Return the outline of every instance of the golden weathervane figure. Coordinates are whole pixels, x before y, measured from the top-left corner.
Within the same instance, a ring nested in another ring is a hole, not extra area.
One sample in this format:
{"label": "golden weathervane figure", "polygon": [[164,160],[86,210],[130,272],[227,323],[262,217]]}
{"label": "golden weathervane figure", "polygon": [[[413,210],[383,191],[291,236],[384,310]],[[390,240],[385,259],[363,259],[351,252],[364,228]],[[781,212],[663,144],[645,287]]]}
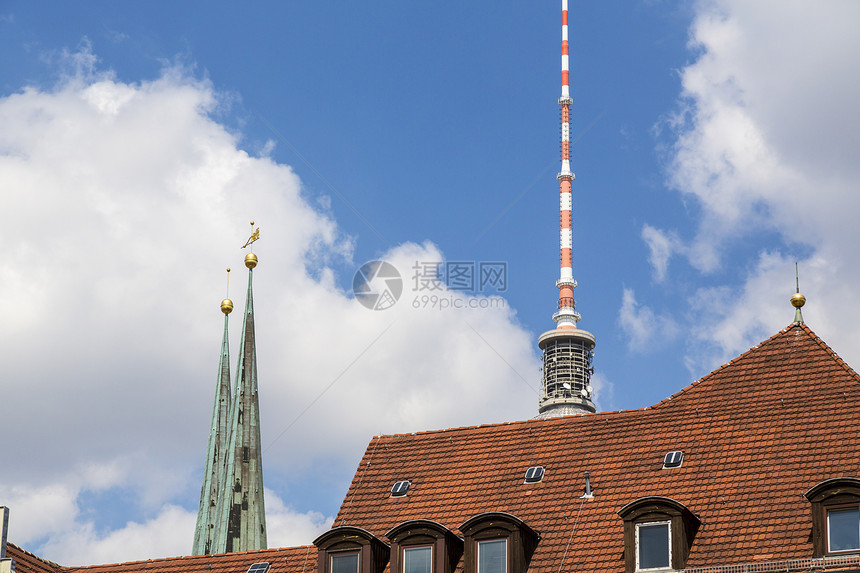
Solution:
{"label": "golden weathervane figure", "polygon": [[256,267],[258,262],[258,258],[253,252],[252,243],[260,239],[260,231],[258,226],[254,231],[254,221],[251,221],[250,224],[252,229],[252,233],[248,240],[242,247],[243,249],[247,247],[251,246],[251,250],[245,257],[245,264],[247,268],[252,269]]}

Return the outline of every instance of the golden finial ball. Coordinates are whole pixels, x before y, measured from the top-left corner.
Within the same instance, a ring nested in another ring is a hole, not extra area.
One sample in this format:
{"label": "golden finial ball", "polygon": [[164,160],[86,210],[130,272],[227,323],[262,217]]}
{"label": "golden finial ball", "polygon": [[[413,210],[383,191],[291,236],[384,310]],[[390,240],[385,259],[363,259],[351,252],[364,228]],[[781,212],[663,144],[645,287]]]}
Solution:
{"label": "golden finial ball", "polygon": [[800,308],[803,307],[806,301],[806,297],[800,293],[795,293],[790,300],[791,304],[796,308]]}
{"label": "golden finial ball", "polygon": [[225,298],[225,299],[221,301],[221,305],[220,306],[222,313],[226,314],[230,314],[233,309],[233,302],[229,298]]}
{"label": "golden finial ball", "polygon": [[258,263],[258,258],[254,253],[250,253],[245,256],[244,263],[247,268],[252,269],[256,267]]}

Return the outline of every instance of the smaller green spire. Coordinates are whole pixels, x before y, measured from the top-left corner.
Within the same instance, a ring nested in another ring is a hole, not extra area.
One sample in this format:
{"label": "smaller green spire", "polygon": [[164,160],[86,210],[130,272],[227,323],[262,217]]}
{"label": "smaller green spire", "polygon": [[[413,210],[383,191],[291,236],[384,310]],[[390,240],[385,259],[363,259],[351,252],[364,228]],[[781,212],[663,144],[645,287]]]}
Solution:
{"label": "smaller green spire", "polygon": [[221,309],[224,314],[224,327],[218,377],[211,421],[205,465],[192,551],[192,555],[202,555],[214,553],[213,543],[217,517],[216,512],[217,502],[223,488],[223,469],[228,438],[228,417],[230,412],[231,400],[230,359],[229,353],[228,332],[229,314],[234,306],[228,297],[221,302]]}

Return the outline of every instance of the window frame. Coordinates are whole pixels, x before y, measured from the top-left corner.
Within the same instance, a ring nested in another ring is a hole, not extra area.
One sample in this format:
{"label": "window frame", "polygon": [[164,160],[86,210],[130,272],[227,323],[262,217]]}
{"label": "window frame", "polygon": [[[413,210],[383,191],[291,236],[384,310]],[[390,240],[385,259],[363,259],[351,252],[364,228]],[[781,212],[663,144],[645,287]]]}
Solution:
{"label": "window frame", "polygon": [[[635,529],[635,571],[656,571],[672,569],[672,524],[671,520],[660,520],[658,521],[646,521],[634,523]],[[643,527],[656,526],[659,525],[665,525],[667,529],[667,538],[666,553],[669,563],[665,566],[643,568],[640,563],[641,559],[641,554],[640,529]]]}
{"label": "window frame", "polygon": [[406,568],[406,552],[422,549],[429,549],[430,553],[430,557],[429,561],[430,567],[430,573],[436,573],[434,565],[434,557],[435,555],[433,543],[427,544],[420,544],[400,546],[399,548],[400,556],[400,573],[407,573]]}
{"label": "window frame", "polygon": [[[475,569],[476,573],[508,573],[509,551],[510,546],[508,537],[498,537],[500,538],[477,539],[475,542],[476,546],[475,557]],[[496,571],[488,572],[482,571],[481,566],[481,548],[483,544],[490,543],[497,543],[502,541],[504,544],[504,569],[500,572]]]}
{"label": "window frame", "polygon": [[[658,496],[650,496],[637,499],[617,511],[624,524],[624,552],[625,572],[681,570],[685,568],[691,547],[696,534],[701,524],[701,520],[681,503],[671,498]],[[669,567],[639,569],[638,525],[662,523],[669,522]]]}
{"label": "window frame", "polygon": [[[828,554],[836,554],[855,553],[860,551],[860,503],[854,504],[845,504],[825,506],[825,517],[824,521],[825,527],[825,534],[826,550]],[[834,511],[844,511],[853,509],[857,517],[857,536],[858,542],[857,546],[847,549],[835,550],[831,549],[831,535],[830,514]]]}
{"label": "window frame", "polygon": [[431,567],[432,573],[453,573],[463,554],[463,540],[442,524],[430,520],[419,519],[402,522],[389,530],[385,535],[390,541],[390,573],[403,573],[404,567],[404,550],[414,548],[428,546],[432,547],[431,560]]}
{"label": "window frame", "polygon": [[361,550],[346,550],[327,552],[328,558],[328,567],[327,571],[330,573],[334,573],[334,559],[338,557],[352,556],[356,557],[354,573],[361,573]]}
{"label": "window frame", "polygon": [[849,477],[841,477],[823,480],[808,490],[804,495],[809,500],[811,513],[813,554],[814,557],[821,557],[829,555],[844,555],[852,552],[857,553],[859,549],[851,549],[834,551],[830,551],[829,511],[857,507],[860,512],[860,479]]}
{"label": "window frame", "polygon": [[503,512],[485,512],[472,517],[459,526],[464,538],[464,546],[463,573],[479,573],[479,553],[480,542],[505,540],[505,573],[527,573],[533,553],[541,538],[539,534],[517,517],[511,514]]}
{"label": "window frame", "polygon": [[317,557],[317,573],[332,573],[333,557],[349,554],[358,554],[358,564],[357,573],[383,573],[389,559],[390,551],[389,545],[378,538],[368,531],[354,526],[338,526],[322,534],[312,542],[318,548]]}

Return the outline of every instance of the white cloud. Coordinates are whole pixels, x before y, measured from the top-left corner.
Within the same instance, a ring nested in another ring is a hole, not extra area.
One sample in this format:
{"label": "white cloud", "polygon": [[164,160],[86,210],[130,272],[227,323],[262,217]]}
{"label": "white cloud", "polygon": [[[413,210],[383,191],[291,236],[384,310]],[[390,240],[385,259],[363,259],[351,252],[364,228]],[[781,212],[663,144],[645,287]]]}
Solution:
{"label": "white cloud", "polygon": [[[683,91],[681,109],[672,122],[678,136],[669,172],[670,183],[701,209],[692,238],[673,244],[671,233],[646,227],[642,237],[650,247],[655,276],[660,279],[670,254],[681,254],[701,273],[713,273],[730,265],[735,284],[717,283],[697,291],[691,299],[691,325],[698,333],[687,361],[698,375],[789,323],[794,312],[786,302],[794,287],[793,261],[800,260],[801,289],[810,298],[804,316],[817,332],[859,359],[854,350],[859,334],[860,314],[851,303],[854,297],[846,287],[860,281],[860,256],[852,246],[860,242],[860,227],[856,223],[860,202],[856,189],[860,168],[854,153],[860,146],[860,117],[855,106],[860,96],[860,63],[855,56],[860,47],[852,22],[860,18],[860,3],[839,0],[814,7],[805,2],[719,0],[698,3],[689,44],[698,57],[681,71]],[[754,252],[746,259],[733,258],[726,265],[727,252]]]}
{"label": "white cloud", "polygon": [[610,411],[615,409],[614,402],[614,385],[602,372],[595,372],[591,378],[591,383],[593,387],[593,391],[592,398],[598,411]]}
{"label": "white cloud", "polygon": [[649,248],[649,262],[652,267],[652,271],[654,278],[657,282],[663,282],[666,277],[669,261],[673,254],[677,252],[682,251],[683,247],[676,234],[660,230],[647,224],[643,225],[642,236]]}
{"label": "white cloud", "polygon": [[196,514],[174,505],[165,505],[156,517],[143,523],[129,522],[122,528],[112,530],[105,534],[99,534],[91,521],[82,523],[76,522],[69,528],[53,536],[41,547],[45,553],[54,556],[67,566],[77,566],[95,563],[113,563],[134,560],[148,559],[153,557],[153,548],[157,548],[166,555],[179,555],[188,554],[189,545],[187,541],[188,531],[194,531]]}
{"label": "white cloud", "polygon": [[619,322],[621,327],[628,339],[628,349],[635,351],[644,351],[657,348],[676,337],[679,331],[677,324],[671,317],[658,315],[649,307],[637,303],[633,289],[624,288],[622,296],[622,304],[619,310]]}
{"label": "white cloud", "polygon": [[267,488],[265,492],[266,520],[268,543],[270,547],[288,547],[300,545],[307,545],[318,536],[332,527],[334,516],[325,516],[321,513],[314,511],[302,513],[296,511],[284,503],[282,499],[273,491]]}
{"label": "white cloud", "polygon": [[[233,266],[231,292],[238,312],[243,306],[247,280],[240,248],[253,218],[261,228],[254,285],[264,454],[268,483],[285,483],[310,467],[320,466],[344,491],[358,456],[373,434],[528,418],[536,413],[539,372],[531,334],[522,330],[512,308],[460,309],[439,307],[485,303],[486,299],[448,291],[429,293],[439,297],[434,306],[415,308],[410,273],[415,262],[441,261],[444,257],[432,243],[397,245],[382,256],[400,268],[407,285],[402,299],[391,311],[367,311],[338,286],[334,269],[350,263],[353,242],[304,190],[295,172],[267,156],[254,157],[239,148],[237,137],[210,116],[223,101],[210,84],[173,67],[153,82],[124,83],[97,69],[95,56],[87,50],[72,56],[73,74],[54,89],[29,88],[0,100],[0,243],[0,310],[5,318],[0,343],[8,357],[0,387],[5,402],[0,432],[16,439],[3,441],[0,459],[15,460],[15,470],[0,478],[0,502],[12,506],[12,540],[64,564],[118,561],[188,553],[193,535],[193,514],[187,508],[196,507],[223,321],[217,306],[224,294],[224,267]],[[273,489],[270,505],[272,543],[309,543],[329,517],[289,509],[289,496]],[[96,508],[80,507],[84,492],[129,489],[139,515],[122,528],[105,530],[90,518]],[[241,311],[231,316],[231,348],[236,351]]]}

